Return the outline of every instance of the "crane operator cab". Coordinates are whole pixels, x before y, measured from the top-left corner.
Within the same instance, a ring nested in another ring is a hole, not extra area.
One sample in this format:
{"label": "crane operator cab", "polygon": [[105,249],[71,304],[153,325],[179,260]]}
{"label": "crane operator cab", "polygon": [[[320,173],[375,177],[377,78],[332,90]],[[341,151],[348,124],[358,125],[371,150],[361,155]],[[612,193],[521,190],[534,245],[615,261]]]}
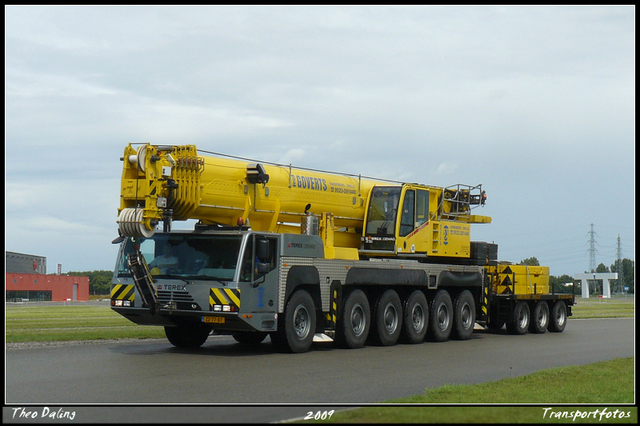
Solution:
{"label": "crane operator cab", "polygon": [[484,204],[487,196],[480,186],[457,185],[446,188],[433,187],[414,184],[403,184],[390,186],[375,186],[370,192],[365,219],[360,255],[364,257],[377,257],[403,255],[409,257],[442,256],[447,257],[468,257],[470,248],[470,223],[490,223],[490,217],[470,214],[471,208]]}

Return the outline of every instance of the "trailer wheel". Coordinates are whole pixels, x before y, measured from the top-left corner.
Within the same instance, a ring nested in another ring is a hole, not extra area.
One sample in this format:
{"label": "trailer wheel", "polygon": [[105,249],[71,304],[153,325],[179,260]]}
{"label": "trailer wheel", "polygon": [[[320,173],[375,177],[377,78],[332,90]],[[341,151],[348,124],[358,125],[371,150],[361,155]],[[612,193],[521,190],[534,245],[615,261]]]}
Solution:
{"label": "trailer wheel", "polygon": [[164,326],[166,336],[171,344],[177,347],[184,348],[197,348],[203,345],[207,339],[211,330],[207,327],[198,325],[186,326]]}
{"label": "trailer wheel", "polygon": [[400,336],[402,324],[402,303],[396,291],[389,289],[378,298],[376,302],[370,335],[374,343],[385,346],[390,346],[395,344]]}
{"label": "trailer wheel", "polygon": [[405,302],[403,312],[403,323],[401,336],[403,341],[414,344],[422,342],[426,335],[429,322],[429,313],[428,302],[423,292],[419,290],[415,290],[408,298]]}
{"label": "trailer wheel", "polygon": [[550,332],[561,332],[565,329],[567,320],[567,306],[562,300],[555,302],[555,303],[552,309],[550,320],[548,328]]}
{"label": "trailer wheel", "polygon": [[542,334],[546,331],[549,324],[549,309],[548,304],[544,301],[539,301],[535,306],[529,327],[529,332],[538,334]]}
{"label": "trailer wheel", "polygon": [[445,290],[439,290],[436,294],[432,302],[430,311],[431,315],[428,335],[433,340],[440,342],[448,340],[452,331],[453,321],[453,311],[452,302],[449,293]]}
{"label": "trailer wheel", "polygon": [[352,349],[358,348],[364,346],[369,333],[370,323],[370,306],[367,298],[363,290],[355,289],[346,297],[340,318],[338,322],[336,337],[336,342],[339,346]]}
{"label": "trailer wheel", "polygon": [[473,296],[469,290],[465,290],[459,294],[455,301],[454,312],[453,335],[460,340],[466,340],[470,338],[474,330],[476,315],[475,302]]}
{"label": "trailer wheel", "polygon": [[521,335],[525,334],[529,326],[530,320],[530,309],[528,303],[523,301],[517,303],[513,312],[511,321],[507,322],[507,328],[510,334]]}
{"label": "trailer wheel", "polygon": [[247,345],[257,345],[261,343],[266,339],[267,333],[261,332],[238,332],[232,334],[233,338],[239,343]]}
{"label": "trailer wheel", "polygon": [[279,351],[286,352],[300,353],[308,350],[313,342],[316,325],[316,313],[314,303],[312,298],[308,292],[304,290],[298,290],[292,295],[287,304],[283,315],[279,317],[278,324],[278,329],[272,336],[273,343]]}

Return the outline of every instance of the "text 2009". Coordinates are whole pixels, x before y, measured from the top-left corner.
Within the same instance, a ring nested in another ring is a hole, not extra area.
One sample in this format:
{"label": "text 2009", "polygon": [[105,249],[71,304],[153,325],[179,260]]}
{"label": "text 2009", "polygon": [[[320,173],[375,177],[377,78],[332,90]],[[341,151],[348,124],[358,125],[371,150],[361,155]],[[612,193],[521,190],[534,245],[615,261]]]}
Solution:
{"label": "text 2009", "polygon": [[311,411],[307,413],[307,414],[304,418],[304,420],[327,420],[331,417],[334,412],[334,410],[329,410],[331,411],[321,411],[315,412],[315,413]]}

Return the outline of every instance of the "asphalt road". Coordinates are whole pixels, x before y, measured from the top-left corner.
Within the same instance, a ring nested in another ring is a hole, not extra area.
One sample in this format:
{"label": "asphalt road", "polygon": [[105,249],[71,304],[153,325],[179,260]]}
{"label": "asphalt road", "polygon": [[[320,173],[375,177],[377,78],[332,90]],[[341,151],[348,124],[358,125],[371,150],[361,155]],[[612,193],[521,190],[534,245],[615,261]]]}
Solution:
{"label": "asphalt road", "polygon": [[[579,365],[635,355],[634,318],[618,319],[570,320],[564,333],[527,334],[522,336],[476,331],[471,340],[386,347],[367,347],[355,350],[333,348],[332,343],[314,343],[311,351],[301,354],[281,354],[274,351],[268,339],[257,348],[249,349],[224,336],[211,336],[202,348],[189,351],[175,348],[163,340],[110,342],[6,350],[6,397],[2,420],[11,420],[12,408],[35,404],[41,412],[43,407],[85,410],[99,424],[103,409],[111,422],[121,417],[132,423],[141,418],[150,421],[212,422],[221,423],[238,422],[259,423],[305,416],[308,411],[321,411],[386,401],[422,393],[425,389],[447,384],[472,384],[528,374],[544,368],[571,365]],[[186,409],[179,404],[193,405]]]}

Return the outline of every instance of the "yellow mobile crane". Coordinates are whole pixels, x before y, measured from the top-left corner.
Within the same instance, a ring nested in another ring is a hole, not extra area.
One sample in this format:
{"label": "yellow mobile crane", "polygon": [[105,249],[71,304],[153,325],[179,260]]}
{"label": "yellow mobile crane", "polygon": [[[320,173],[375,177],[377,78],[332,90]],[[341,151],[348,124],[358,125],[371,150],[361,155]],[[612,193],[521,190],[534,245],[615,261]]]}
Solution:
{"label": "yellow mobile crane", "polygon": [[[120,250],[111,292],[111,308],[138,324],[164,325],[169,341],[176,346],[199,347],[211,332],[232,334],[239,343],[261,343],[268,335],[279,350],[294,352],[307,351],[317,334],[331,337],[341,346],[355,348],[370,342],[390,346],[400,339],[415,344],[429,336],[432,340],[469,339],[476,323],[493,328],[507,327],[511,333],[563,331],[575,300],[573,294],[557,294],[549,288],[549,269],[497,262],[497,245],[470,240],[470,224],[491,222],[489,217],[471,213],[474,208],[485,205],[486,195],[481,186],[457,184],[446,188],[389,181],[260,162],[199,151],[192,145],[179,146],[131,145],[125,147],[118,223]],[[172,230],[173,221],[198,220],[193,231]]]}

